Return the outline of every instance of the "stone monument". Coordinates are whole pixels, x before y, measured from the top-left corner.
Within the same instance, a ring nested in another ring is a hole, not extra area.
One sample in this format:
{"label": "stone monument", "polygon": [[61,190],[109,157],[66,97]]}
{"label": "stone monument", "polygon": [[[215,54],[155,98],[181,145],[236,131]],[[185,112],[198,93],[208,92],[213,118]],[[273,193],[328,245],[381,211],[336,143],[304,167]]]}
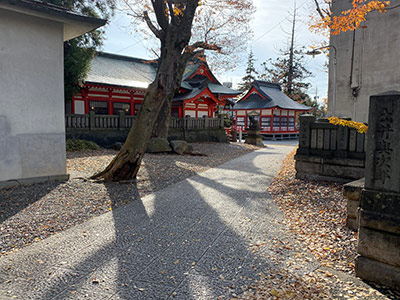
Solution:
{"label": "stone monument", "polygon": [[246,129],[247,134],[245,138],[245,143],[255,145],[260,147],[264,147],[264,145],[262,142],[263,137],[261,134],[261,130],[258,123],[253,116],[250,115],[249,118],[250,122],[250,126]]}
{"label": "stone monument", "polygon": [[386,285],[399,289],[400,285],[400,92],[388,92],[388,93],[370,97],[369,116],[369,125],[367,136],[366,169],[365,188],[362,192],[360,207],[359,226],[358,256],[356,260],[356,275],[366,280]]}

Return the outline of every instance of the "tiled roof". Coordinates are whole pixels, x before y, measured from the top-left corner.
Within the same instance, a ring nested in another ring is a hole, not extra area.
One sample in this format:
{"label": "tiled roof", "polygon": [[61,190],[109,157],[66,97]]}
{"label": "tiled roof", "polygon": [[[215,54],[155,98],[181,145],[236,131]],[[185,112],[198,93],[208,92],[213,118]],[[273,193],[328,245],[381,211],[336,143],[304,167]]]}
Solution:
{"label": "tiled roof", "polygon": [[147,60],[142,60],[124,56],[115,55],[104,53],[100,53],[95,56],[91,62],[90,70],[86,80],[87,83],[98,83],[102,84],[129,87],[142,88],[146,89],[150,83],[154,80],[156,73],[155,63]]}
{"label": "tiled roof", "polygon": [[221,85],[209,82],[208,85],[209,88],[212,93],[217,94],[230,95],[235,96],[241,94],[241,92]]}
{"label": "tiled roof", "polygon": [[287,96],[282,92],[279,84],[277,84],[261,81],[255,81],[252,86],[263,96],[266,98],[264,100],[258,93],[254,93],[249,96],[244,100],[240,100],[234,105],[233,109],[261,109],[277,107],[284,109],[299,110],[303,110],[305,111],[311,109],[310,107],[298,103],[294,101]]}
{"label": "tiled roof", "polygon": [[[91,62],[90,70],[85,83],[95,83],[99,84],[117,86],[146,89],[150,83],[154,80],[157,70],[157,61],[144,60],[136,58],[106,53],[98,53]],[[205,77],[200,80],[185,80],[195,73],[202,63],[201,61],[196,62],[188,62],[181,85],[182,88],[195,91],[197,88],[208,87],[213,94],[230,95],[235,96],[241,93],[240,92],[210,81]]]}

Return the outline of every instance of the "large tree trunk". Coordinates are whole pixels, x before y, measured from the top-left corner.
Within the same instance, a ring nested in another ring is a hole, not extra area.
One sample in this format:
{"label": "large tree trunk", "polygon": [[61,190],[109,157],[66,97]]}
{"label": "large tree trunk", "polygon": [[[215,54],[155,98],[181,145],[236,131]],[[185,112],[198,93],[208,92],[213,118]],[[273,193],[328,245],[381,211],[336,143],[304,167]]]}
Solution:
{"label": "large tree trunk", "polygon": [[179,52],[172,55],[173,49],[168,51],[172,57],[168,57],[162,60],[156,79],[148,88],[142,106],[123,146],[117,155],[105,170],[91,177],[94,179],[100,177],[107,181],[115,181],[128,180],[136,177],[149,140],[151,138],[154,126],[162,107],[166,102],[170,102],[177,89],[180,85],[180,79],[178,83],[173,78],[181,78],[184,70],[176,61],[182,60]]}
{"label": "large tree trunk", "polygon": [[[160,28],[155,27],[145,11],[143,16],[151,31],[160,39],[161,45],[161,52],[159,65],[154,82],[148,88],[142,106],[123,146],[120,151],[104,171],[94,175],[90,178],[102,178],[107,181],[116,181],[127,180],[135,178],[137,174],[149,140],[152,135],[155,123],[164,104],[168,101],[172,101],[174,95],[179,89],[186,64],[191,52],[187,48],[190,39],[192,23],[198,4],[198,0],[186,0],[181,3],[175,4],[169,1],[155,0],[152,3]],[[175,12],[173,4],[178,9],[179,13]],[[165,13],[170,13],[170,17]]]}
{"label": "large tree trunk", "polygon": [[170,101],[165,101],[160,111],[156,122],[153,130],[152,137],[162,138],[166,139],[168,138],[168,134],[171,117],[171,112],[172,100],[168,100]]}

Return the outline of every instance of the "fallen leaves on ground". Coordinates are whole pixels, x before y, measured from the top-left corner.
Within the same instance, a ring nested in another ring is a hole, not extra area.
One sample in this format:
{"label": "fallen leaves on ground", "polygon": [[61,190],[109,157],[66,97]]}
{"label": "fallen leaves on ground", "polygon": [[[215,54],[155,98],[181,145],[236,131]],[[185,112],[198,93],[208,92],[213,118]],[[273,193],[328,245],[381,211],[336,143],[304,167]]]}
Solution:
{"label": "fallen leaves on ground", "polygon": [[[354,271],[354,260],[357,253],[357,234],[345,227],[346,211],[347,202],[342,193],[342,185],[331,182],[317,182],[295,179],[295,149],[285,160],[281,169],[268,190],[285,217],[285,222],[295,240],[296,248],[300,245],[305,245],[304,249],[297,249],[300,253],[293,253],[294,263],[288,262],[285,268],[278,268],[274,270],[265,270],[265,275],[261,272],[261,278],[257,282],[241,295],[232,299],[250,300],[285,299],[367,299],[371,300],[382,299],[400,299],[400,293],[381,286],[374,285],[370,286],[355,278]],[[322,266],[300,276],[296,271],[309,259],[304,255],[308,252],[312,253]],[[292,250],[292,247],[287,248],[280,239],[268,241],[280,249]],[[253,244],[251,249],[263,247],[263,244]],[[280,257],[271,257],[272,261]]]}
{"label": "fallen leaves on ground", "polygon": [[296,238],[306,245],[308,251],[315,255],[322,265],[330,267],[350,274],[354,274],[354,260],[356,255],[357,239],[357,234],[346,227],[345,226],[347,206],[347,202],[342,191],[343,185],[332,182],[324,182],[301,180],[295,178],[295,162],[294,157],[295,151],[285,159],[282,169],[268,190],[281,210],[283,211],[287,225]]}

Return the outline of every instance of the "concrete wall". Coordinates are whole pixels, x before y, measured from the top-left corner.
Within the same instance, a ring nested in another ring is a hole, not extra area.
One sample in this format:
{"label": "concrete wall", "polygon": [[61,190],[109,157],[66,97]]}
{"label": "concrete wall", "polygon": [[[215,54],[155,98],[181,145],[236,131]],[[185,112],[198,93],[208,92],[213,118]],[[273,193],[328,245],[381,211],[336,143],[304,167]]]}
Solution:
{"label": "concrete wall", "polygon": [[[328,113],[343,117],[350,117],[357,121],[367,122],[368,114],[369,96],[374,95],[392,90],[400,90],[400,61],[399,57],[400,39],[400,6],[383,14],[376,12],[370,13],[367,18],[366,28],[357,29],[355,32],[347,32],[331,37],[331,44],[337,47],[336,105],[336,111],[332,112],[333,100],[332,98],[334,86],[333,70],[334,66],[333,61],[335,55],[330,55],[330,63],[329,86]],[[351,7],[351,1],[347,0],[333,0],[333,11],[335,15]],[[391,7],[400,4],[400,0],[391,0]]]}
{"label": "concrete wall", "polygon": [[0,154],[0,182],[9,180],[60,175],[66,174],[63,73],[63,24],[0,9]]}

